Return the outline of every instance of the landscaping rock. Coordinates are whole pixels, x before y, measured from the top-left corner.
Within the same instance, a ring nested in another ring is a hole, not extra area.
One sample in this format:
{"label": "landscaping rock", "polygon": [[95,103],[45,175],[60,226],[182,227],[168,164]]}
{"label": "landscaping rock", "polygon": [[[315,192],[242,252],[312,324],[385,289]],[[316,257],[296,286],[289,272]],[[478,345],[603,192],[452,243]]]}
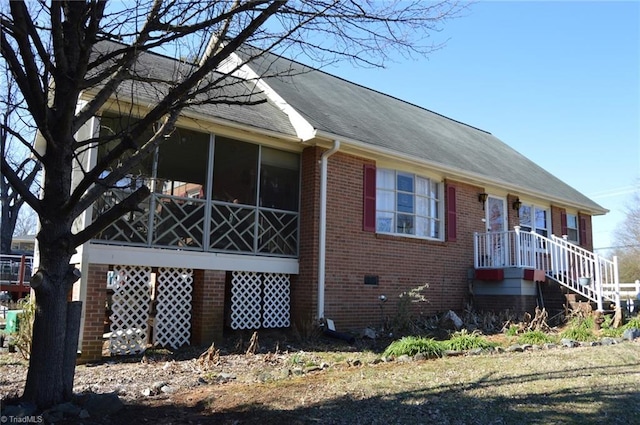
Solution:
{"label": "landscaping rock", "polygon": [[91,417],[97,417],[110,415],[116,413],[122,409],[124,405],[116,393],[105,393],[103,394],[91,394],[87,395],[81,406],[83,408],[88,412]]}
{"label": "landscaping rock", "polygon": [[314,365],[306,367],[305,372],[306,373],[310,373],[322,370],[323,369],[319,366],[317,365]]}
{"label": "landscaping rock", "polygon": [[563,338],[560,342],[563,347],[572,348],[579,346],[577,345],[579,344],[575,341],[567,338]]}
{"label": "landscaping rock", "polygon": [[224,383],[229,382],[236,379],[236,377],[234,374],[222,372],[218,374],[216,380],[217,382]]}
{"label": "landscaping rock", "polygon": [[377,335],[375,330],[370,328],[365,328],[362,333],[362,336],[371,339],[376,339]]}
{"label": "landscaping rock", "polygon": [[406,363],[411,362],[412,358],[410,356],[406,355],[400,355],[396,360],[401,363]]}
{"label": "landscaping rock", "polygon": [[626,340],[631,341],[635,339],[640,337],[640,330],[636,328],[630,328],[625,330],[622,336],[623,340]]}
{"label": "landscaping rock", "polygon": [[456,313],[451,310],[449,310],[442,318],[440,321],[440,327],[445,330],[452,330],[459,331],[463,326],[463,322]]}

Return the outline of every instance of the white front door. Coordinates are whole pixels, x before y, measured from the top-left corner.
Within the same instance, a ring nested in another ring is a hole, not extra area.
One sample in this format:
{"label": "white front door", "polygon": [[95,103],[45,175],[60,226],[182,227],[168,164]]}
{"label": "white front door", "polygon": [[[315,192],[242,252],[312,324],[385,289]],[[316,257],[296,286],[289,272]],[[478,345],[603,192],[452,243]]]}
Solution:
{"label": "white front door", "polygon": [[486,209],[486,220],[488,236],[487,240],[489,245],[488,250],[491,266],[496,267],[500,267],[506,265],[506,256],[508,251],[507,244],[508,240],[506,230],[507,225],[506,208],[506,199],[490,196],[487,199]]}

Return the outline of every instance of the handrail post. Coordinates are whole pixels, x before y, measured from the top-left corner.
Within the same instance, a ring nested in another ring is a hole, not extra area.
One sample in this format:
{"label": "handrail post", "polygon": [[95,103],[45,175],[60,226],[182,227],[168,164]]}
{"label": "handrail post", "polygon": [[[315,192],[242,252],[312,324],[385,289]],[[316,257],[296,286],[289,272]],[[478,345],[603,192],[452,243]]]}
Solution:
{"label": "handrail post", "polygon": [[620,291],[619,273],[618,268],[618,260],[617,256],[613,256],[613,275],[615,291],[615,296],[616,308],[621,308]]}
{"label": "handrail post", "polygon": [[520,268],[521,267],[523,262],[522,257],[521,245],[520,234],[520,226],[514,226],[515,236],[515,241],[516,263],[516,267]]}
{"label": "handrail post", "polygon": [[601,270],[599,266],[599,258],[596,254],[593,259],[593,264],[589,264],[592,262],[589,259],[583,256],[581,263],[586,263],[587,270],[582,270],[581,272],[583,276],[591,277],[592,283],[596,285],[598,311],[603,311],[604,285],[602,277]]}
{"label": "handrail post", "polygon": [[474,268],[478,269],[479,265],[479,255],[478,248],[479,244],[478,243],[478,239],[479,237],[478,232],[474,232],[474,237],[473,241],[474,247]]}
{"label": "handrail post", "polygon": [[23,254],[21,257],[20,262],[18,278],[18,285],[23,286],[24,282],[25,265],[26,261],[26,256]]}

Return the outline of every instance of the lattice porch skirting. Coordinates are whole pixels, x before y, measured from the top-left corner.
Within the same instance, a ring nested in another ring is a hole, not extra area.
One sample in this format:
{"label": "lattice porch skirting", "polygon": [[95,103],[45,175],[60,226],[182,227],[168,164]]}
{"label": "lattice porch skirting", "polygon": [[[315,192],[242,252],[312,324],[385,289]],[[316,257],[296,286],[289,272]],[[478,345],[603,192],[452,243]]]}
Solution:
{"label": "lattice porch skirting", "polygon": [[235,271],[232,275],[231,300],[231,329],[238,329],[280,328],[290,326],[290,280],[288,275],[284,274],[245,272]]}
{"label": "lattice porch skirting", "polygon": [[[149,336],[149,322],[151,306],[152,271],[151,267],[133,266],[115,266],[114,271],[116,278],[113,295],[109,347],[111,353],[119,355],[142,353],[146,347]],[[156,314],[154,324],[153,341],[154,345],[167,346],[175,349],[189,343],[191,328],[191,314],[193,275],[192,269],[170,268],[159,268],[156,277]]]}

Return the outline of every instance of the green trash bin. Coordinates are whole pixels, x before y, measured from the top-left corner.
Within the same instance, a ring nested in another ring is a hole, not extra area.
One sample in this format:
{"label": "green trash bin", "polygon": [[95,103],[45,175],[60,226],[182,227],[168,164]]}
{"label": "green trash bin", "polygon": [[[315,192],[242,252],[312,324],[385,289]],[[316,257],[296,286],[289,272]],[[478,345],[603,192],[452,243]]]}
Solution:
{"label": "green trash bin", "polygon": [[20,317],[23,313],[23,310],[10,310],[6,312],[5,334],[9,335],[14,334],[18,332]]}

